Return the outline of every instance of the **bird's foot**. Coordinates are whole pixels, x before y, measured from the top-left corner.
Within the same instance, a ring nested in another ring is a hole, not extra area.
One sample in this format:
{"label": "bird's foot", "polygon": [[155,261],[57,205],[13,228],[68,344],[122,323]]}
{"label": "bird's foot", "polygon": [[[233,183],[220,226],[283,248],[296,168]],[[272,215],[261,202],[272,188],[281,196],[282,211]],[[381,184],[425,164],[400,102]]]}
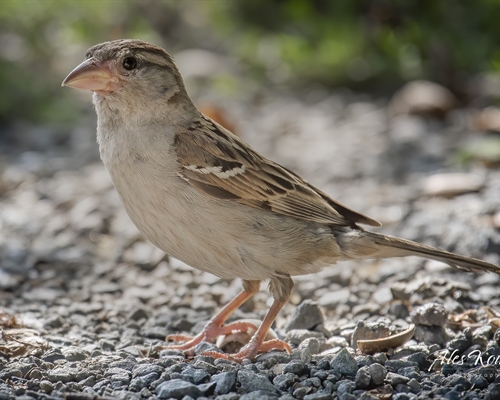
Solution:
{"label": "bird's foot", "polygon": [[236,332],[255,332],[257,328],[253,323],[242,321],[238,321],[222,326],[220,326],[210,320],[203,330],[197,335],[193,337],[185,335],[170,335],[166,337],[166,341],[185,342],[180,344],[163,346],[159,347],[158,350],[170,349],[177,350],[182,350],[187,356],[194,356],[196,346],[202,342],[214,343],[219,336],[229,335],[228,334]]}
{"label": "bird's foot", "polygon": [[263,342],[259,344],[258,341],[252,340],[237,353],[231,354],[220,353],[213,351],[208,351],[201,354],[211,356],[215,358],[220,358],[241,363],[245,359],[254,359],[257,355],[259,353],[267,352],[273,350],[287,351],[288,353],[292,352],[289,344],[281,340],[277,339],[271,339]]}

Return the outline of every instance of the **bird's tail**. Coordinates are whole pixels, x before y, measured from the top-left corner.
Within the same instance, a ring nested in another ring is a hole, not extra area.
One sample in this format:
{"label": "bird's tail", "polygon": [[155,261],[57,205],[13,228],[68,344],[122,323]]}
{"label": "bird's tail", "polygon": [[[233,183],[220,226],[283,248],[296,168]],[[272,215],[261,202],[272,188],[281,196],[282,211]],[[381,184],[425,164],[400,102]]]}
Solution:
{"label": "bird's tail", "polygon": [[341,243],[341,247],[347,258],[381,258],[411,256],[415,256],[440,261],[464,270],[476,272],[483,272],[488,271],[500,274],[500,266],[477,259],[467,257],[448,252],[434,247],[425,245],[408,240],[367,231],[364,231],[354,236],[349,235],[344,237]]}

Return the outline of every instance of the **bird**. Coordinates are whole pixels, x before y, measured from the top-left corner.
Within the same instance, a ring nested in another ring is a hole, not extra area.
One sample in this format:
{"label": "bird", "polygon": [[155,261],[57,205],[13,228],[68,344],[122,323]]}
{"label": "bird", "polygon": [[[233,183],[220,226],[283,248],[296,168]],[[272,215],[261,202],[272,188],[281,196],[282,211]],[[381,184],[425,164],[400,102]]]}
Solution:
{"label": "bird", "polygon": [[234,354],[210,354],[240,362],[246,359],[252,360],[260,353],[275,349],[291,352],[290,345],[276,338],[266,341],[266,336],[277,315],[288,300],[294,287],[292,276],[316,273],[332,264],[347,260],[416,256],[440,261],[467,271],[500,273],[500,266],[408,240],[369,231],[362,226],[381,227],[379,222],[336,201],[292,171],[264,157],[231,132],[198,111],[187,93],[182,77],[171,56],[162,47],[135,39],[121,39],[97,44],[87,51],[84,61],[69,73],[61,85],[93,92],[92,100],[97,116],[97,139],[101,158],[130,218],[145,238],[170,256],[178,259],[196,269],[214,274],[225,279],[242,279],[243,289],[234,299],[214,315],[199,334],[191,338],[180,335],[169,337],[179,343],[168,347],[191,353],[202,341],[214,343],[218,336],[234,331],[246,331],[250,326],[244,320],[225,324],[233,312],[258,291],[262,281],[267,281],[273,302],[259,327],[246,345]]}

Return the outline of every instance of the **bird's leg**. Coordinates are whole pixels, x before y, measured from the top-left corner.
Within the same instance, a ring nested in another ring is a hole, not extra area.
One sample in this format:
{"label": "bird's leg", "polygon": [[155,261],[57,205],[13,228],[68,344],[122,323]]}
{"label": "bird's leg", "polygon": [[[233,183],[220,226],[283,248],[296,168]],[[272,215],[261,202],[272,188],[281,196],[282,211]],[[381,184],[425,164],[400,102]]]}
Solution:
{"label": "bird's leg", "polygon": [[270,309],[266,315],[262,323],[248,343],[237,353],[232,355],[228,355],[212,352],[202,353],[218,358],[224,358],[240,362],[244,359],[253,359],[260,352],[266,352],[274,349],[281,350],[285,350],[291,354],[291,348],[286,342],[276,339],[265,342],[267,334],[278,313],[286,303],[289,298],[294,285],[292,279],[288,276],[282,276],[282,277],[270,279],[270,289],[275,299]]}
{"label": "bird's leg", "polygon": [[[187,352],[192,353],[194,349],[199,343],[204,342],[214,343],[219,335],[224,335],[234,331],[236,327],[231,324],[223,327],[224,322],[232,315],[235,310],[256,293],[258,292],[260,285],[260,281],[254,281],[244,280],[243,283],[244,290],[237,295],[234,299],[225,306],[210,320],[199,334],[192,338],[182,335],[169,335],[166,339],[166,341],[173,340],[175,341],[188,339],[185,343],[177,345],[166,346],[161,348],[185,350]],[[240,328],[244,331],[244,326]]]}

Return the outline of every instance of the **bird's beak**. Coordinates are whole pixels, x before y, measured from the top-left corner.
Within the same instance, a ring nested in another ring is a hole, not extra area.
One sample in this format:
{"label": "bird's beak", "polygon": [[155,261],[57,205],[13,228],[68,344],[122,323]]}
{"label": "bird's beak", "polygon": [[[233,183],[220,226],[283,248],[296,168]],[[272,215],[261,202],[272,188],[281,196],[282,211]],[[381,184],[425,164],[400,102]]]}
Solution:
{"label": "bird's beak", "polygon": [[63,81],[61,86],[66,86],[78,89],[94,91],[95,92],[111,92],[116,90],[118,82],[117,76],[112,74],[108,66],[91,58],[84,61],[74,69],[69,74]]}

